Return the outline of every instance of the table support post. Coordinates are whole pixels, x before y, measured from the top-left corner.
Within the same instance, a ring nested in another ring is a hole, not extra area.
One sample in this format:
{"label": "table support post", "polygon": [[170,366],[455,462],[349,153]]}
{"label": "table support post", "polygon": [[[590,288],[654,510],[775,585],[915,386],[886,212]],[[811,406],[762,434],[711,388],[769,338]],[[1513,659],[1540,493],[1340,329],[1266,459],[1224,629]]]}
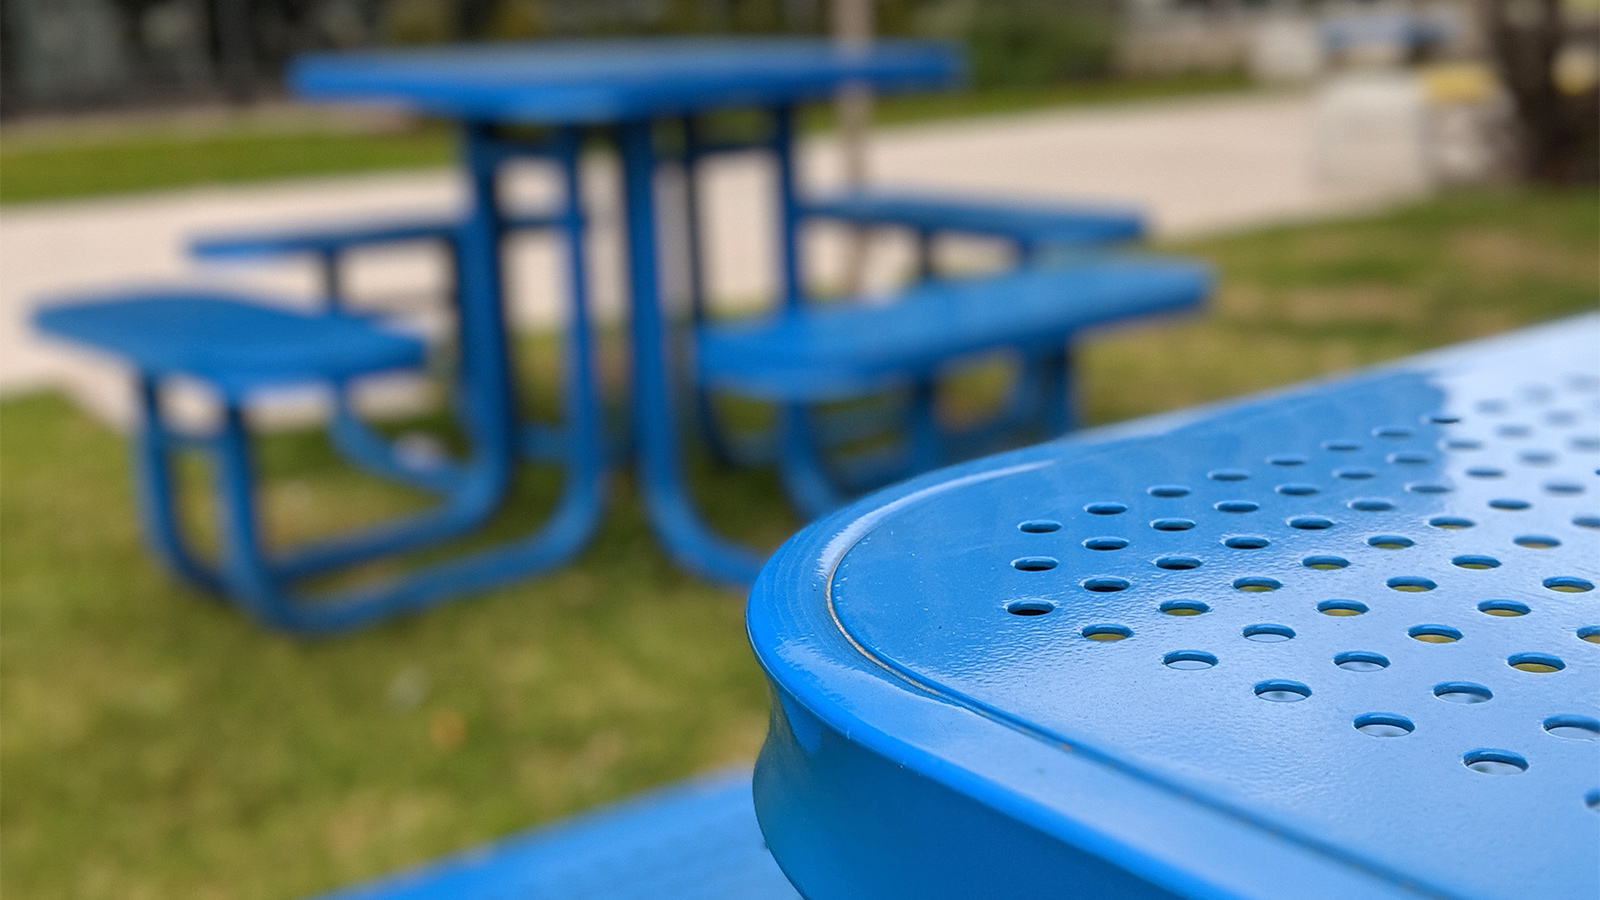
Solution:
{"label": "table support post", "polygon": [[742,586],[753,581],[760,567],[756,555],[717,536],[702,522],[690,498],[677,421],[666,326],[662,313],[655,215],[654,180],[656,161],[649,120],[633,120],[620,125],[624,187],[633,351],[632,402],[638,448],[638,483],[655,535],[675,561],[702,576]]}

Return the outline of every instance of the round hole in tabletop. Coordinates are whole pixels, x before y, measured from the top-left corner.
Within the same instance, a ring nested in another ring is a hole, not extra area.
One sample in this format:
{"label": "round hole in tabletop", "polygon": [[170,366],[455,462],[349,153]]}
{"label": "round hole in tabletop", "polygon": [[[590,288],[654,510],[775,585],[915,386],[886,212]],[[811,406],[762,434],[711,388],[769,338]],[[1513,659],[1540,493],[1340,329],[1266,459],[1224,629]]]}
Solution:
{"label": "round hole in tabletop", "polygon": [[1550,549],[1560,546],[1561,541],[1554,537],[1543,535],[1520,535],[1513,540],[1517,545],[1533,549]]}
{"label": "round hole in tabletop", "polygon": [[1422,451],[1400,451],[1389,454],[1386,458],[1389,463],[1401,465],[1423,465],[1433,462],[1433,454]]}
{"label": "round hole in tabletop", "polygon": [[1319,489],[1316,485],[1307,483],[1286,483],[1277,486],[1275,489],[1277,493],[1287,496],[1309,496],[1318,493]]}
{"label": "round hole in tabletop", "polygon": [[1594,584],[1589,580],[1574,576],[1556,576],[1543,579],[1543,586],[1554,591],[1568,593],[1582,593],[1594,590]]}
{"label": "round hole in tabletop", "polygon": [[1203,563],[1200,559],[1186,556],[1165,556],[1155,560],[1154,564],[1159,568],[1166,570],[1181,571],[1199,568]]}
{"label": "round hole in tabletop", "polygon": [[1163,664],[1170,668],[1182,670],[1198,670],[1214,667],[1217,663],[1217,658],[1213,655],[1204,651],[1192,650],[1183,650],[1167,653],[1163,659]]}
{"label": "round hole in tabletop", "polygon": [[1367,543],[1376,548],[1389,550],[1402,549],[1413,546],[1415,542],[1407,536],[1388,534],[1380,534],[1368,538]]}
{"label": "round hole in tabletop", "polygon": [[1331,599],[1320,602],[1317,606],[1317,610],[1325,615],[1340,617],[1351,617],[1360,615],[1370,611],[1366,605],[1358,601],[1346,599]]}
{"label": "round hole in tabletop", "polygon": [[1462,568],[1478,570],[1485,570],[1499,567],[1501,563],[1495,558],[1479,554],[1465,554],[1454,557],[1451,561],[1453,565]]}
{"label": "round hole in tabletop", "polygon": [[1554,736],[1574,740],[1600,740],[1600,720],[1586,716],[1576,715],[1558,715],[1546,718],[1542,724],[1545,731]]}
{"label": "round hole in tabletop", "polygon": [[1508,657],[1507,662],[1511,667],[1528,673],[1547,674],[1557,672],[1565,668],[1565,663],[1559,658],[1549,654],[1539,653],[1519,653]]}
{"label": "round hole in tabletop", "polygon": [[1335,524],[1332,520],[1318,516],[1298,516],[1288,520],[1287,524],[1291,527],[1300,530],[1323,530],[1331,528]]}
{"label": "round hole in tabletop", "polygon": [[1447,702],[1469,705],[1487,702],[1493,698],[1493,694],[1489,688],[1477,683],[1461,681],[1454,681],[1435,685],[1433,692],[1436,697]]}
{"label": "round hole in tabletop", "polygon": [[1448,530],[1456,530],[1470,528],[1475,526],[1475,522],[1467,518],[1456,516],[1434,516],[1427,521],[1429,525],[1436,528]]}
{"label": "round hole in tabletop", "polygon": [[1532,507],[1530,502],[1517,498],[1496,498],[1489,501],[1488,505],[1493,508],[1506,511],[1521,511]]}
{"label": "round hole in tabletop", "polygon": [[1579,527],[1595,529],[1600,529],[1600,515],[1579,514],[1572,519],[1573,524]]}
{"label": "round hole in tabletop", "polygon": [[1309,686],[1298,682],[1287,680],[1267,680],[1254,685],[1254,693],[1262,699],[1274,702],[1296,702],[1308,699],[1312,692]]}
{"label": "round hole in tabletop", "polygon": [[1223,544],[1229,548],[1251,550],[1264,548],[1270,545],[1270,540],[1264,537],[1249,535],[1236,535],[1224,539]]}
{"label": "round hole in tabletop", "polygon": [[1027,533],[1049,533],[1057,531],[1062,527],[1060,522],[1052,520],[1039,519],[1024,521],[1017,526],[1020,531]]}
{"label": "round hole in tabletop", "polygon": [[1127,589],[1132,585],[1128,580],[1113,576],[1098,576],[1084,580],[1081,585],[1090,592],[1105,593],[1119,592]]}
{"label": "round hole in tabletop", "polygon": [[1090,550],[1103,551],[1119,550],[1128,546],[1129,540],[1118,537],[1107,536],[1087,539],[1083,541],[1083,546]]}
{"label": "round hole in tabletop", "polygon": [[1388,667],[1389,661],[1383,654],[1367,651],[1347,651],[1334,656],[1334,664],[1343,670],[1358,672],[1368,672],[1377,671]]}
{"label": "round hole in tabletop", "polygon": [[1377,737],[1400,737],[1412,733],[1416,727],[1407,717],[1390,713],[1368,713],[1356,717],[1353,722],[1355,729],[1365,734]]}
{"label": "round hole in tabletop", "polygon": [[1282,587],[1281,581],[1265,576],[1246,576],[1235,579],[1231,584],[1238,591],[1257,593],[1274,591]]}
{"label": "round hole in tabletop", "polygon": [[1146,490],[1152,496],[1164,498],[1174,498],[1186,496],[1190,493],[1190,488],[1180,485],[1155,485]]}
{"label": "round hole in tabletop", "polygon": [[1388,587],[1396,591],[1416,593],[1430,591],[1436,588],[1437,584],[1430,579],[1420,576],[1397,576],[1387,579],[1386,583]]}
{"label": "round hole in tabletop", "polygon": [[1278,624],[1262,623],[1248,626],[1241,630],[1245,638],[1256,642],[1269,643],[1289,641],[1295,637],[1295,632],[1287,626]]}
{"label": "round hole in tabletop", "polygon": [[1585,626],[1577,629],[1576,634],[1580,640],[1591,643],[1600,644],[1600,626]]}
{"label": "round hole in tabletop", "polygon": [[1435,482],[1413,482],[1405,484],[1404,489],[1409,492],[1423,494],[1442,494],[1451,492],[1452,488],[1447,484]]}
{"label": "round hole in tabletop", "polygon": [[1477,605],[1478,610],[1491,616],[1502,617],[1519,617],[1528,614],[1532,609],[1525,604],[1511,600],[1484,600]]}
{"label": "round hole in tabletop", "polygon": [[1463,757],[1463,764],[1474,771],[1486,774],[1503,775],[1519,774],[1527,770],[1528,762],[1524,757],[1511,751],[1495,749],[1481,749],[1468,752]]}
{"label": "round hole in tabletop", "polygon": [[1059,563],[1056,558],[1045,556],[1030,556],[1018,558],[1012,561],[1011,565],[1018,570],[1028,572],[1046,571],[1056,568]]}
{"label": "round hole in tabletop", "polygon": [[1245,480],[1249,478],[1249,472],[1243,469],[1227,468],[1222,469],[1216,469],[1207,473],[1207,477],[1213,480],[1227,482],[1233,482]]}
{"label": "round hole in tabletop", "polygon": [[1302,563],[1305,567],[1317,570],[1339,570],[1349,566],[1349,561],[1339,556],[1327,555],[1315,555],[1303,558]]}
{"label": "round hole in tabletop", "polygon": [[1225,500],[1214,503],[1214,508],[1221,512],[1239,514],[1252,512],[1259,509],[1259,504],[1253,501],[1245,500]]}
{"label": "round hole in tabletop", "polygon": [[1084,507],[1086,512],[1095,515],[1115,515],[1123,513],[1127,510],[1127,505],[1116,502],[1097,502],[1088,504]]}
{"label": "round hole in tabletop", "polygon": [[1478,478],[1499,478],[1504,477],[1505,471],[1499,468],[1488,466],[1477,466],[1466,469],[1466,474],[1471,477]]}
{"label": "round hole in tabletop", "polygon": [[1372,434],[1377,437],[1393,439],[1402,439],[1410,437],[1413,433],[1411,429],[1403,426],[1384,426],[1373,429]]}
{"label": "round hole in tabletop", "polygon": [[1426,624],[1411,627],[1407,632],[1410,637],[1421,642],[1438,644],[1453,643],[1461,640],[1463,635],[1459,630],[1446,625]]}
{"label": "round hole in tabletop", "polygon": [[1088,640],[1105,643],[1121,641],[1132,636],[1132,631],[1124,626],[1112,624],[1098,624],[1085,627],[1080,633]]}
{"label": "round hole in tabletop", "polygon": [[1151,521],[1151,527],[1156,530],[1169,532],[1190,530],[1196,526],[1192,520],[1180,518],[1163,518]]}
{"label": "round hole in tabletop", "polygon": [[1307,463],[1307,458],[1303,456],[1291,454],[1269,456],[1265,461],[1271,465],[1287,467],[1303,465]]}
{"label": "round hole in tabletop", "polygon": [[1339,452],[1348,452],[1360,450],[1362,445],[1357,441],[1345,439],[1338,439],[1323,442],[1322,447],[1327,450]]}
{"label": "round hole in tabletop", "polygon": [[1161,612],[1167,615],[1182,617],[1187,617],[1200,615],[1209,611],[1209,606],[1202,602],[1193,600],[1181,599],[1165,601],[1158,607]]}
{"label": "round hole in tabletop", "polygon": [[1372,469],[1358,468],[1343,468],[1333,471],[1334,476],[1346,480],[1366,480],[1375,477],[1376,473]]}
{"label": "round hole in tabletop", "polygon": [[1346,504],[1353,510],[1365,512],[1389,511],[1395,508],[1395,502],[1382,498],[1357,498]]}
{"label": "round hole in tabletop", "polygon": [[1007,611],[1014,615],[1028,617],[1040,616],[1045,615],[1055,610],[1055,604],[1047,600],[1039,599],[1023,599],[1014,601],[1006,605]]}

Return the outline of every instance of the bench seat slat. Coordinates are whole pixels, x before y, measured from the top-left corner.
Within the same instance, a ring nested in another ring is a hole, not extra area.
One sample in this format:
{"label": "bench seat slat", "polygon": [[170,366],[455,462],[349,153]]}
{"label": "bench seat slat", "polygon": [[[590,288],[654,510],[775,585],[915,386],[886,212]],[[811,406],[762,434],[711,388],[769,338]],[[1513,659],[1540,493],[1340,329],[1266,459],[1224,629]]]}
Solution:
{"label": "bench seat slat", "polygon": [[[452,238],[460,223],[453,218],[427,218],[421,219],[338,223],[305,227],[218,234],[199,238],[191,243],[191,254],[197,258],[216,260],[265,258],[308,253],[340,252],[358,247],[426,240],[444,240]],[[561,223],[554,214],[523,214],[507,217],[506,228],[514,230],[553,227]]]}
{"label": "bench seat slat", "polygon": [[121,357],[145,373],[159,375],[183,374],[211,381],[229,395],[240,396],[254,389],[339,379],[422,365],[426,350],[421,340],[383,328],[371,320],[343,315],[312,314],[230,295],[201,291],[167,290],[118,294],[115,298],[80,298],[45,307],[34,316],[37,327],[48,334]]}
{"label": "bench seat slat", "polygon": [[536,829],[405,872],[323,896],[321,900],[519,900],[529,897],[569,900],[800,900],[766,849],[754,812],[748,768],[701,778],[653,792],[550,826]]}
{"label": "bench seat slat", "polygon": [[1139,210],[1127,207],[1088,205],[1047,205],[1008,200],[978,200],[908,192],[859,191],[809,200],[802,206],[805,215],[866,225],[897,225],[929,232],[955,232],[1011,239],[1029,244],[1060,245],[1104,244],[1137,240],[1145,234],[1144,217]]}
{"label": "bench seat slat", "polygon": [[698,343],[699,374],[711,386],[768,399],[815,401],[857,396],[901,379],[930,375],[951,358],[993,349],[1058,346],[1080,328],[1198,306],[1209,288],[1211,274],[1203,264],[1179,260],[1113,258],[1066,268],[1031,268],[999,275],[926,283],[910,288],[891,303],[847,302],[703,328]]}

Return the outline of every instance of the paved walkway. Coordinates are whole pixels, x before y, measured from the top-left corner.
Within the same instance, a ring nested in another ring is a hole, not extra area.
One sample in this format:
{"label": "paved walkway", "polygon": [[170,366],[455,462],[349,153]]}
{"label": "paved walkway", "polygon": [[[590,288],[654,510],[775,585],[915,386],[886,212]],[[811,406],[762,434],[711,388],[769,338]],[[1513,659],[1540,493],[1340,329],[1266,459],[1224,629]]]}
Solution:
{"label": "paved walkway", "polygon": [[[877,184],[956,190],[1033,200],[1101,200],[1144,205],[1161,235],[1183,235],[1328,214],[1355,202],[1318,184],[1312,165],[1313,104],[1306,96],[1252,95],[986,117],[881,129],[874,137],[870,167]],[[217,230],[457,209],[460,185],[450,171],[438,170],[276,182],[12,207],[0,211],[0,393],[60,384],[111,422],[124,418],[127,391],[113,366],[37,340],[27,326],[27,313],[38,298],[81,289],[137,283],[220,282],[311,300],[313,273],[290,266],[195,266],[183,254],[189,236]],[[714,295],[735,301],[759,297],[769,290],[774,257],[768,168],[753,154],[716,160],[706,177],[704,199],[710,231],[710,280]],[[601,312],[616,314],[622,290],[614,173],[612,160],[598,155],[586,163],[597,177],[586,178],[595,227],[590,268]],[[509,284],[519,322],[550,323],[560,314],[558,258],[552,242],[532,236],[516,242]],[[443,286],[438,261],[414,250],[376,252],[356,264],[353,287],[358,294],[427,298]],[[803,178],[814,188],[838,183],[838,154],[825,137],[808,141],[802,152]],[[820,233],[808,246],[808,269],[823,282],[840,271],[842,237]],[[907,248],[875,242],[869,280],[890,283],[909,261]],[[536,204],[553,189],[547,174],[531,167],[510,179],[513,202]],[[664,175],[664,195],[682,188]]]}

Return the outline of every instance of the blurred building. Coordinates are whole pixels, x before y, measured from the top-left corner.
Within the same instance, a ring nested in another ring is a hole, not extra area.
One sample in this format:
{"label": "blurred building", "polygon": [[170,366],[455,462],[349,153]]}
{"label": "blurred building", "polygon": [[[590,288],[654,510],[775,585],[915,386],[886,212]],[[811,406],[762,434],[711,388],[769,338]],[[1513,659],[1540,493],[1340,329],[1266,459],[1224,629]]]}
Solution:
{"label": "blurred building", "polygon": [[247,99],[275,89],[285,60],[302,51],[397,43],[425,43],[463,39],[555,37],[600,34],[718,32],[822,32],[826,0],[6,0],[0,7],[0,114],[212,99]]}

